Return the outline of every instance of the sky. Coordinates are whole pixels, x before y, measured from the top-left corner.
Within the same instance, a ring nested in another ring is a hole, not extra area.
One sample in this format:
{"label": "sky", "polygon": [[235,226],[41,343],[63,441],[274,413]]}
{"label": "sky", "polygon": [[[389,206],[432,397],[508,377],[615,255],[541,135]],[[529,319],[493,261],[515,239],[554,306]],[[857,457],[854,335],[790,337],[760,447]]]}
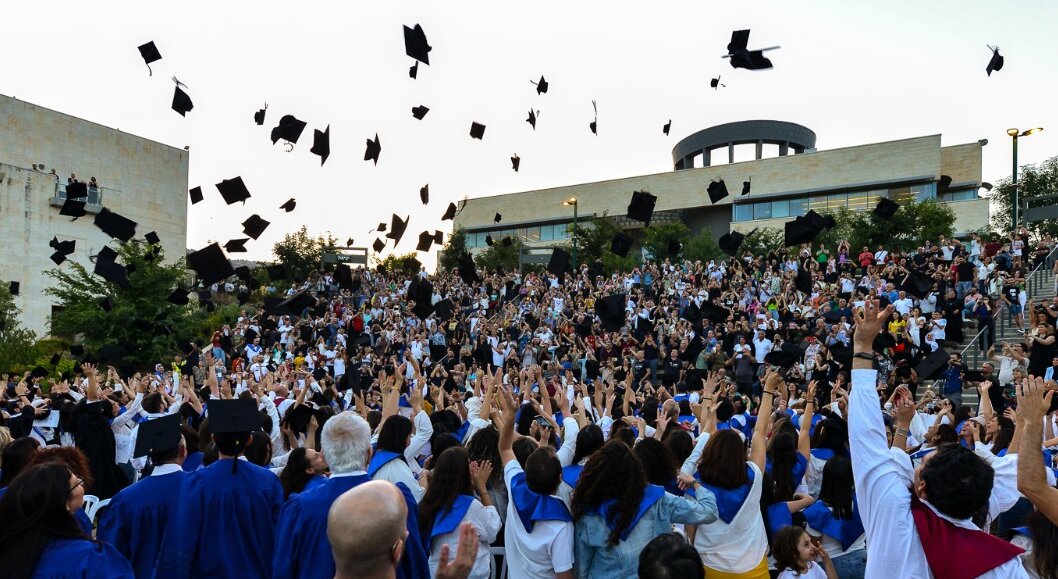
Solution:
{"label": "sky", "polygon": [[[726,2],[605,0],[513,2],[480,1],[302,2],[84,2],[39,0],[6,4],[0,46],[9,60],[0,93],[181,148],[190,147],[189,187],[202,186],[207,200],[188,208],[188,248],[243,236],[241,222],[255,212],[273,222],[263,235],[232,258],[270,260],[272,244],[301,226],[367,248],[376,237],[368,232],[395,212],[412,220],[396,253],[412,252],[419,231],[452,228],[440,219],[449,201],[669,171],[672,147],[683,137],[708,126],[740,120],[773,119],[800,123],[816,131],[819,150],[942,133],[944,146],[984,140],[983,180],[993,182],[1011,175],[1010,127],[1048,129],[1019,142],[1019,164],[1036,163],[1058,154],[1058,69],[1053,60],[1058,53],[1058,1],[947,0],[871,2],[840,0]],[[764,71],[735,70],[722,58],[732,30],[751,28],[750,47],[782,46],[769,54],[775,68]],[[433,49],[415,80],[409,78],[401,25],[421,24]],[[309,123],[293,153],[269,140],[270,130],[287,113]],[[253,196],[246,204],[226,206],[213,184],[241,175]],[[185,84],[196,107],[184,117],[170,110],[174,74]],[[310,151],[313,128],[330,126],[331,154],[324,167]],[[135,47],[153,39],[163,57],[149,74]],[[383,147],[378,165],[363,161],[365,141],[378,133]],[[1007,62],[1002,70],[987,77],[988,45],[998,45]],[[468,137],[472,121],[487,125],[483,141]],[[254,125],[252,113],[268,102],[265,126]],[[599,136],[590,133],[593,100],[598,102]],[[541,111],[535,132],[525,121],[529,108]],[[540,96],[532,83],[543,74],[551,87]],[[417,104],[431,108],[422,122],[410,115]],[[277,208],[291,196],[299,201],[293,214]],[[431,204],[422,206],[418,189],[429,183]],[[726,88],[711,90],[708,81],[719,74]],[[432,270],[436,250],[419,258]],[[511,155],[521,156],[520,172],[511,170]],[[671,118],[670,136],[660,129]]]}

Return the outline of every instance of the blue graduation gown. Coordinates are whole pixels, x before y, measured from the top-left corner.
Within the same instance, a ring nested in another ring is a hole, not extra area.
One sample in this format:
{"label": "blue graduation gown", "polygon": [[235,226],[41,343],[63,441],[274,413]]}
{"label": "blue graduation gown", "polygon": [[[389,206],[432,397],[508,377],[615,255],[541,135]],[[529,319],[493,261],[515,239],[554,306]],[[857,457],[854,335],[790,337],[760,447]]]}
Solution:
{"label": "blue graduation gown", "polygon": [[[346,491],[371,480],[367,474],[343,477],[332,477],[316,488],[291,496],[283,507],[278,527],[272,563],[272,578],[278,579],[334,577],[335,565],[326,531],[328,511],[335,500]],[[429,576],[428,554],[422,548],[419,531],[417,504],[409,489],[402,484],[398,484],[408,507],[408,539],[405,543],[405,552],[398,571],[398,578],[411,579]]]}
{"label": "blue graduation gown", "polygon": [[151,577],[160,551],[165,530],[172,512],[178,502],[181,485],[188,474],[181,470],[169,474],[147,477],[121,491],[113,497],[108,507],[102,511],[97,534],[97,538],[110,544],[132,563],[136,576],[142,579]]}
{"label": "blue graduation gown", "polygon": [[202,464],[204,453],[196,451],[188,454],[182,465],[182,469],[186,472],[193,472],[199,468]]}
{"label": "blue graduation gown", "polygon": [[271,560],[276,526],[283,503],[283,490],[278,478],[268,470],[241,459],[236,470],[232,472],[233,459],[221,459],[186,476],[182,484],[177,508],[170,516],[156,570],[156,578],[263,578],[271,575]]}
{"label": "blue graduation gown", "polygon": [[82,539],[58,539],[50,542],[43,551],[33,572],[32,579],[67,579],[97,577],[104,577],[108,579],[135,579],[133,568],[127,559],[113,547],[105,543]]}
{"label": "blue graduation gown", "polygon": [[582,472],[584,468],[584,465],[578,464],[572,464],[562,468],[562,480],[572,488],[575,488]]}

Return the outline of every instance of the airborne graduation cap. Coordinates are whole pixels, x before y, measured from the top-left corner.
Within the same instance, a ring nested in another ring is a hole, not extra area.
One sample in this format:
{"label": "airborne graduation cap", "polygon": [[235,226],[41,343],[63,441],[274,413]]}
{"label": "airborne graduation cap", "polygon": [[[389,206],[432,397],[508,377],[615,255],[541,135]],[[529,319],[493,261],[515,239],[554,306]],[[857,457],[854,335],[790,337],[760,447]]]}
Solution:
{"label": "airborne graduation cap", "polygon": [[727,309],[716,305],[708,301],[704,301],[700,306],[701,313],[703,317],[715,323],[720,323],[726,321],[730,315],[730,311]]}
{"label": "airborne graduation cap", "polygon": [[429,202],[429,185],[427,184],[420,188],[419,196],[420,194],[420,199],[423,205],[427,205]]}
{"label": "airborne graduation cap", "polygon": [[422,252],[428,252],[432,246],[434,237],[432,233],[428,231],[424,231],[419,234],[416,250]]}
{"label": "airborne graduation cap", "polygon": [[221,183],[215,184],[224,199],[227,205],[231,205],[237,202],[244,201],[251,196],[241,177],[241,176],[223,180]]}
{"label": "airborne graduation cap", "polygon": [[[420,24],[416,24],[413,29],[407,26],[403,26],[404,39],[407,57],[408,56],[424,64],[429,65],[429,53],[432,49]],[[412,78],[415,78],[415,74],[412,74]]]}
{"label": "airborne graduation cap", "polygon": [[599,317],[603,330],[608,331],[615,331],[619,329],[624,325],[626,318],[625,310],[626,294],[612,294],[597,301],[595,305],[595,312]]}
{"label": "airborne graduation cap", "polygon": [[381,238],[376,238],[373,244],[373,249],[376,253],[380,253],[385,247],[385,243]]}
{"label": "airborne graduation cap", "polygon": [[110,247],[104,246],[96,256],[95,263],[94,273],[105,279],[122,287],[128,287],[128,273],[125,267],[117,263],[118,254]]}
{"label": "airborne graduation cap", "polygon": [[239,238],[230,240],[224,245],[224,248],[227,252],[232,253],[247,252],[245,245],[249,240],[249,238]]}
{"label": "airborne graduation cap", "polygon": [[412,108],[412,116],[418,120],[422,120],[430,110],[428,107],[421,105]]}
{"label": "airborne graduation cap", "polygon": [[887,198],[882,198],[873,210],[872,213],[882,219],[888,220],[892,218],[899,209],[900,207],[897,203]]}
{"label": "airborne graduation cap", "polygon": [[9,293],[13,296],[18,296],[20,293],[20,282],[16,281],[10,281],[9,284]]}
{"label": "airborne graduation cap", "polygon": [[728,53],[724,58],[730,58],[730,63],[733,68],[742,68],[750,70],[759,70],[772,68],[772,64],[770,60],[763,55],[764,51],[780,47],[772,47],[756,50],[748,50],[748,43],[750,29],[733,31],[729,44],[727,45]]}
{"label": "airborne graduation cap", "polygon": [[153,72],[150,67],[150,64],[159,60],[162,58],[158,50],[153,41],[150,41],[145,44],[139,46],[138,49],[140,54],[148,68],[151,76],[153,76]]}
{"label": "airborne graduation cap", "polygon": [[265,118],[266,116],[267,102],[264,107],[255,112],[254,117],[254,122],[259,126],[264,124]]}
{"label": "airborne graduation cap", "polygon": [[194,105],[187,93],[182,90],[179,81],[176,81],[177,85],[175,90],[171,108],[182,116],[186,116],[186,113],[191,111]]}
{"label": "airborne graduation cap", "polygon": [[60,210],[60,215],[72,217],[75,219],[87,214],[85,207],[86,207],[85,201],[75,199],[67,198]]}
{"label": "airborne graduation cap", "polygon": [[204,195],[200,186],[197,186],[189,190],[189,194],[190,200],[192,205],[196,204],[204,199]]}
{"label": "airborne graduation cap", "polygon": [[711,182],[707,189],[710,200],[714,205],[730,195],[723,179],[720,180]]}
{"label": "airborne graduation cap", "polygon": [[181,425],[182,417],[179,413],[175,413],[142,422],[139,426],[137,434],[133,457],[137,458],[153,454],[162,453],[176,449],[179,445],[181,437]]}
{"label": "airborne graduation cap", "polygon": [[279,207],[281,209],[288,213],[293,211],[296,206],[296,201],[293,197]]}
{"label": "airborne graduation cap", "polygon": [[671,119],[664,125],[663,126],[663,134],[667,136],[669,135],[671,127]]}
{"label": "airborne graduation cap", "polygon": [[998,46],[994,47],[989,46],[988,48],[992,51],[992,55],[986,67],[986,72],[989,77],[992,72],[1001,70],[1004,64],[1004,57],[1000,55]]}
{"label": "airborne graduation cap", "polygon": [[543,75],[540,78],[539,82],[533,83],[530,81],[531,83],[536,85],[538,95],[547,93],[549,86]]}
{"label": "airborne graduation cap", "polygon": [[718,242],[720,249],[730,256],[735,256],[739,248],[742,244],[745,238],[745,235],[737,231],[732,231],[721,236]]}
{"label": "airborne graduation cap", "polygon": [[314,129],[314,141],[312,146],[310,152],[321,157],[321,166],[325,163],[328,158],[330,153],[329,138],[329,125],[327,125],[326,129],[322,132],[317,129]]}
{"label": "airborne graduation cap", "polygon": [[135,231],[137,223],[114,212],[104,207],[99,214],[96,215],[94,222],[102,231],[111,237],[126,242],[130,241],[135,235]]}
{"label": "airborne graduation cap", "polygon": [[391,221],[391,225],[387,234],[386,232],[386,237],[394,240],[394,247],[399,243],[407,228],[410,217],[402,220],[397,214],[392,214]]}
{"label": "airborne graduation cap", "polygon": [[69,183],[66,187],[66,199],[82,199],[88,196],[87,184],[83,182],[77,182],[75,183]]}
{"label": "airborne graduation cap", "polygon": [[520,166],[520,157],[516,154],[510,158],[512,165],[513,170],[518,173]]}
{"label": "airborne graduation cap", "polygon": [[536,126],[537,117],[540,111],[535,111],[531,108],[528,113],[528,118],[527,116],[526,122],[530,124],[534,131]]}
{"label": "airborne graduation cap", "polygon": [[366,147],[364,157],[364,161],[373,160],[374,164],[377,165],[381,150],[381,144],[377,133],[376,132],[374,139],[366,139]]}
{"label": "airborne graduation cap", "polygon": [[656,202],[657,197],[645,191],[635,191],[627,208],[627,218],[640,221],[649,226]]}
{"label": "airborne graduation cap", "polygon": [[178,288],[173,290],[167,298],[167,301],[176,305],[187,305],[189,302],[189,290]]}
{"label": "airborne graduation cap", "polygon": [[470,132],[470,136],[475,139],[482,140],[485,130],[485,125],[476,122],[472,122]]}
{"label": "airborne graduation cap", "polygon": [[270,224],[270,222],[261,218],[258,214],[253,214],[241,224],[244,226],[243,233],[256,240]]}
{"label": "airborne graduation cap", "polygon": [[817,215],[818,221],[810,218],[806,215],[785,223],[785,246],[792,246],[813,241],[816,237],[825,227],[820,216]]}
{"label": "airborne graduation cap", "polygon": [[555,275],[560,277],[567,272],[570,268],[569,262],[570,258],[569,254],[565,251],[559,248],[555,248],[552,253],[547,267],[547,271]]}
{"label": "airborne graduation cap", "polygon": [[298,119],[292,115],[283,115],[278,125],[271,130],[271,140],[273,145],[281,139],[293,143],[297,142],[307,125],[307,123]]}
{"label": "airborne graduation cap", "polygon": [[800,268],[796,276],[794,281],[796,289],[806,294],[812,294],[812,274],[805,268]]}
{"label": "airborne graduation cap", "polygon": [[156,231],[151,231],[145,235],[145,240],[148,244],[152,245],[156,245],[160,243],[160,238]]}
{"label": "airborne graduation cap", "polygon": [[612,240],[610,248],[611,252],[621,257],[626,257],[628,254],[633,244],[633,239],[629,236],[623,233],[617,233]]}
{"label": "airborne graduation cap", "polygon": [[917,270],[910,270],[908,275],[901,281],[900,288],[917,298],[924,299],[928,297],[934,282],[931,277]]}
{"label": "airborne graduation cap", "polygon": [[433,237],[433,243],[436,245],[444,245],[444,235],[443,231],[439,230],[435,230]]}
{"label": "airborne graduation cap", "polygon": [[784,368],[788,368],[799,361],[804,354],[800,347],[794,342],[787,340],[782,343],[780,347],[769,352],[764,358],[764,362],[768,364]]}
{"label": "airborne graduation cap", "polygon": [[442,321],[446,321],[452,318],[454,312],[455,306],[451,299],[445,299],[440,301],[434,305],[434,310],[438,318]]}
{"label": "airborne graduation cap", "polygon": [[188,254],[187,259],[188,267],[197,273],[203,283],[209,285],[225,279],[235,274],[234,269],[222,250],[219,244],[215,242],[197,251]]}
{"label": "airborne graduation cap", "polygon": [[915,366],[914,370],[919,375],[920,379],[932,379],[937,377],[938,372],[950,361],[950,355],[943,348],[939,348],[930,354]]}
{"label": "airborne graduation cap", "polygon": [[458,275],[465,284],[469,285],[478,282],[480,279],[477,273],[475,264],[471,255],[469,252],[463,252],[458,263]]}
{"label": "airborne graduation cap", "polygon": [[442,221],[447,220],[452,220],[456,214],[457,208],[455,203],[450,203],[442,217]]}

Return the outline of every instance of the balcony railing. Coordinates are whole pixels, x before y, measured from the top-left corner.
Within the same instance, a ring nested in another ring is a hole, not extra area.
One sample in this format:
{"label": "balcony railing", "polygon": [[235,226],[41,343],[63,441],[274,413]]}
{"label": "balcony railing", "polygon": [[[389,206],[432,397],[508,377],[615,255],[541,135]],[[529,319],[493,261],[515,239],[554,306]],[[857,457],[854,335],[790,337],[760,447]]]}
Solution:
{"label": "balcony railing", "polygon": [[[90,213],[98,213],[102,208],[104,196],[118,191],[110,188],[87,186],[87,196],[81,199],[86,203],[85,210]],[[54,207],[62,207],[66,200],[66,183],[56,182],[54,192],[50,200],[50,205]]]}

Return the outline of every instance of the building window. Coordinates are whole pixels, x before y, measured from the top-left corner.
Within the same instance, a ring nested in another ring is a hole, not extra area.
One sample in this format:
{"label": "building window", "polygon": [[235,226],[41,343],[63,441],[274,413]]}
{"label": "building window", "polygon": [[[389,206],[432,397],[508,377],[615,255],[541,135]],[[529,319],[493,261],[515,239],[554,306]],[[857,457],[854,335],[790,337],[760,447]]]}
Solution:
{"label": "building window", "polygon": [[772,217],[771,210],[771,202],[760,202],[753,205],[753,219],[768,219]]}
{"label": "building window", "polygon": [[963,190],[947,191],[939,194],[938,199],[943,202],[947,202],[968,201],[978,199],[977,191],[973,189],[961,189]]}
{"label": "building window", "polygon": [[827,196],[827,209],[832,212],[841,208],[847,207],[848,193],[835,193]]}
{"label": "building window", "polygon": [[850,210],[861,211],[871,209],[868,192],[853,192],[848,194],[847,201],[847,205]]}
{"label": "building window", "polygon": [[785,218],[790,216],[790,200],[781,200],[779,201],[775,201],[771,203],[771,217],[776,218]]}
{"label": "building window", "polygon": [[734,206],[734,221],[748,221],[753,219],[753,204],[739,204]]}
{"label": "building window", "polygon": [[808,201],[808,210],[812,210],[818,213],[821,213],[826,211],[828,207],[827,200],[827,196],[823,195],[817,195],[809,198]]}
{"label": "building window", "polygon": [[541,227],[537,226],[535,227],[528,227],[526,235],[528,241],[540,241],[541,235]]}
{"label": "building window", "polygon": [[797,217],[804,216],[807,212],[809,204],[809,198],[800,198],[798,199],[793,199],[789,200],[789,217]]}

